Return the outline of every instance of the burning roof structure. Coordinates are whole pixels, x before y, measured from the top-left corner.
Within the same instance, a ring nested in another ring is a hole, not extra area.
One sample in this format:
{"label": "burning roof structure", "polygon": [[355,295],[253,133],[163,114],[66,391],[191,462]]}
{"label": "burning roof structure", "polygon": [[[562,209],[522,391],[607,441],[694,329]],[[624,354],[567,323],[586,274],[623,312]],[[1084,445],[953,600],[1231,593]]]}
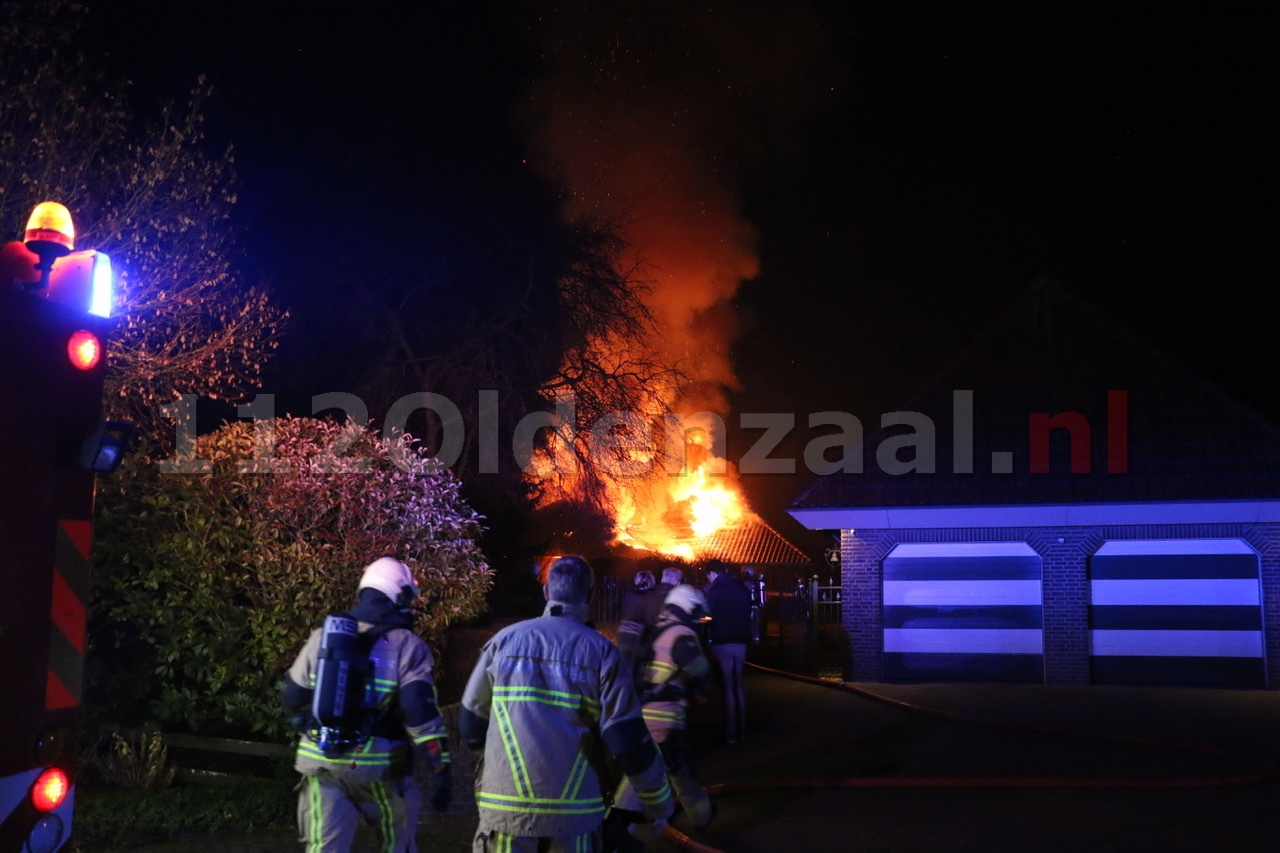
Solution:
{"label": "burning roof structure", "polygon": [[739,526],[717,530],[712,534],[697,540],[692,544],[692,549],[699,559],[716,559],[735,564],[755,566],[777,565],[782,566],[799,566],[811,563],[812,559],[789,541],[761,518],[753,516]]}

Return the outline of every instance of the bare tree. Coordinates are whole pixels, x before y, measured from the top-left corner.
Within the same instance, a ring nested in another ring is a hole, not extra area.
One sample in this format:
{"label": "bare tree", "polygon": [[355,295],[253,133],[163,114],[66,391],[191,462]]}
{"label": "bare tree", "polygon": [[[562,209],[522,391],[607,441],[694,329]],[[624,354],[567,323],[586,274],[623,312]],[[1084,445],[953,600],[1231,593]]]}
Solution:
{"label": "bare tree", "polygon": [[[669,412],[669,404],[686,378],[677,367],[664,364],[653,347],[654,319],[644,299],[649,289],[640,259],[627,260],[628,248],[615,223],[580,221],[573,229],[579,251],[558,283],[566,333],[562,338],[563,351],[557,370],[542,384],[541,393],[549,402],[569,397],[574,403],[574,429],[558,436],[547,450],[570,454],[572,461],[567,493],[598,507],[602,504],[609,482],[625,475],[630,465],[624,447],[630,443],[648,443],[634,432],[649,430]],[[600,446],[606,432],[621,441]],[[654,447],[649,454],[661,457],[666,448]]]}
{"label": "bare tree", "polygon": [[[347,332],[375,345],[368,352],[368,366],[355,383],[372,412],[386,412],[396,400],[411,392],[429,391],[444,396],[459,408],[465,444],[455,469],[473,492],[539,499],[545,481],[527,479],[509,452],[516,425],[530,413],[555,410],[557,399],[572,397],[574,417],[559,434],[559,451],[573,456],[575,495],[589,502],[601,500],[610,469],[592,449],[592,429],[603,417],[620,411],[660,417],[682,376],[652,355],[654,320],[643,299],[647,288],[641,262],[630,259],[615,222],[583,219],[568,227],[549,216],[532,236],[498,228],[471,246],[456,247],[452,259],[424,268],[418,260],[390,264],[392,280],[344,295],[349,307],[339,312]],[[500,471],[481,470],[479,436],[501,435]],[[410,429],[436,450],[444,425],[434,415]],[[544,450],[554,441],[548,429],[534,437]],[[367,317],[364,331],[351,331],[356,317]],[[480,394],[487,391],[489,410],[481,411]]]}
{"label": "bare tree", "polygon": [[183,392],[215,399],[235,399],[259,384],[263,365],[275,347],[285,316],[264,289],[241,282],[230,261],[236,250],[229,216],[236,197],[233,152],[208,153],[202,129],[203,105],[212,90],[201,78],[183,108],[166,107],[138,133],[126,103],[127,83],[115,76],[82,43],[83,6],[66,0],[38,4],[7,2],[0,6],[0,221],[17,232],[33,205],[44,200],[59,200],[71,210],[78,228],[77,245],[108,252],[120,275],[115,307],[107,401],[110,414],[132,421],[146,437],[159,441],[172,434],[161,409]]}

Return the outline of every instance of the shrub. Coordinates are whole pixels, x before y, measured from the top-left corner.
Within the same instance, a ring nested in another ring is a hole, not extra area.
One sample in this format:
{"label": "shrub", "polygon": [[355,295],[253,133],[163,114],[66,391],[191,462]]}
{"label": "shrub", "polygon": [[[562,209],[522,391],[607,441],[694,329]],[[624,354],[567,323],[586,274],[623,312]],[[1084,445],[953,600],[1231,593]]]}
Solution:
{"label": "shrub", "polygon": [[105,783],[129,790],[142,791],[166,787],[172,783],[177,769],[169,762],[168,754],[161,732],[153,730],[134,734],[111,733],[109,743],[95,755],[95,765]]}
{"label": "shrub", "polygon": [[199,474],[162,473],[156,464],[142,465],[116,481],[100,512],[96,564],[91,700],[103,701],[121,721],[130,722],[127,704],[164,724],[185,723],[193,730],[284,735],[286,726],[277,702],[277,680],[324,613],[351,607],[362,567],[380,555],[393,554],[413,568],[423,594],[417,614],[417,630],[436,645],[448,624],[473,617],[481,611],[491,574],[479,550],[480,518],[460,497],[458,479],[417,449],[411,438],[387,439],[360,425],[309,418],[282,418],[272,422],[235,422],[197,440],[175,467],[206,470]]}

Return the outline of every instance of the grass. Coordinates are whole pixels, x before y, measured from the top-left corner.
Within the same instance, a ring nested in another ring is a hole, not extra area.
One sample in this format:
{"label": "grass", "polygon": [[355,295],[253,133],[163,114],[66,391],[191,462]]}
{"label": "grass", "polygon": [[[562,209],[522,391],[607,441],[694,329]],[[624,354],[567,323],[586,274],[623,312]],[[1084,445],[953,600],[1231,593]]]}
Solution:
{"label": "grass", "polygon": [[[75,834],[67,853],[110,853],[143,847],[148,850],[181,851],[198,843],[203,851],[220,840],[231,850],[250,836],[281,844],[283,849],[294,849],[296,796],[289,783],[265,781],[233,788],[179,786],[143,792],[111,788],[93,788],[78,792]],[[478,820],[474,813],[453,814],[428,815],[418,834],[420,849],[443,853],[469,853]],[[373,851],[377,847],[371,827],[360,825],[354,851]]]}
{"label": "grass", "polygon": [[177,841],[184,837],[224,832],[250,833],[271,826],[292,826],[294,819],[296,797],[289,782],[263,779],[228,787],[178,785],[150,790],[134,790],[90,784],[77,789],[74,850],[87,852],[114,848],[128,848],[151,843]]}
{"label": "grass", "polygon": [[[196,752],[190,765],[180,749],[171,755],[158,730],[139,732],[110,732],[84,753],[77,795],[73,851],[95,851],[116,847],[128,848],[156,842],[171,842],[185,837],[223,832],[247,833],[291,819],[295,775],[283,757],[254,757]],[[173,783],[179,764],[239,775],[219,786]]]}
{"label": "grass", "polygon": [[[234,756],[189,755],[178,749],[153,754],[144,749],[145,743],[136,743],[125,764],[143,776],[163,766],[171,757],[176,764],[243,774],[276,775],[274,779],[247,780],[232,787],[180,783],[143,790],[126,787],[137,782],[116,771],[108,784],[106,759],[97,760],[92,771],[81,775],[76,794],[75,832],[68,853],[92,853],[171,843],[178,850],[184,839],[249,835],[266,832],[267,837],[294,829],[296,818],[296,774],[292,770],[292,757],[284,762]],[[458,701],[482,645],[499,626],[461,628],[451,632],[440,663],[438,686],[441,704]],[[419,837],[438,853],[469,852],[476,825],[475,814],[429,815]]]}

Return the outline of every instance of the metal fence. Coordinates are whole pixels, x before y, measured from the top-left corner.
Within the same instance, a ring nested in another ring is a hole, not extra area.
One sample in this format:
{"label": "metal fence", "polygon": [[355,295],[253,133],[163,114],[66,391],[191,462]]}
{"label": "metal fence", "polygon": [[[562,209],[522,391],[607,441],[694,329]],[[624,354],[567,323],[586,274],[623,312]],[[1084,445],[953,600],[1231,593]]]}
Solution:
{"label": "metal fence", "polygon": [[796,585],[794,590],[770,591],[761,614],[760,639],[748,649],[748,660],[767,666],[835,681],[844,680],[850,671],[848,639],[841,623],[842,589],[834,583],[823,583],[816,575]]}
{"label": "metal fence", "polygon": [[[842,588],[835,583],[822,584],[816,574],[792,591],[768,591],[762,617],[766,623],[771,619],[776,621],[839,625],[841,621],[842,601]],[[598,581],[593,588],[589,617],[595,625],[615,625],[621,620],[622,600],[628,585],[612,577],[606,577]]]}
{"label": "metal fence", "polygon": [[616,578],[607,577],[597,581],[593,586],[589,609],[589,620],[598,627],[605,626],[616,626],[621,620],[623,594],[627,586]]}
{"label": "metal fence", "polygon": [[[768,590],[763,607],[758,610],[758,637],[749,648],[748,659],[767,665],[837,681],[842,680],[850,670],[848,641],[841,623],[842,607],[842,588],[832,579],[825,583],[816,575],[800,583],[793,590]],[[597,580],[590,606],[590,618],[597,628],[611,637],[621,617],[622,598],[628,585],[612,577]]]}
{"label": "metal fence", "polygon": [[812,617],[815,624],[840,624],[842,609],[842,589],[838,584],[832,585],[820,585],[818,577],[814,576],[810,580],[812,601],[814,602]]}

